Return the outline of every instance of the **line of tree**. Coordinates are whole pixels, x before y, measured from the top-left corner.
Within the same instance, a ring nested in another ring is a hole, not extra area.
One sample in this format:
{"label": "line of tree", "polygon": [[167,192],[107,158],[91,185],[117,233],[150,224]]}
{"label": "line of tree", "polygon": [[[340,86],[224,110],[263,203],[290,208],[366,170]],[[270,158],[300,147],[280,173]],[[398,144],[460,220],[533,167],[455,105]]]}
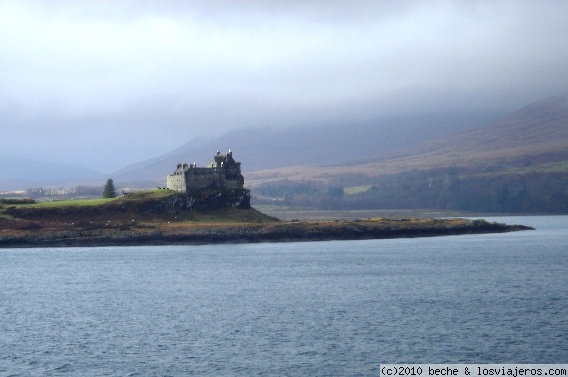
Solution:
{"label": "line of tree", "polygon": [[49,197],[58,197],[62,198],[79,197],[100,197],[101,193],[101,186],[77,185],[79,186],[67,188],[59,187],[61,188],[38,187],[30,188],[26,189],[22,196],[30,197],[34,198]]}
{"label": "line of tree", "polygon": [[[53,198],[62,199],[78,197],[101,197],[101,186],[79,185],[75,187],[67,188],[59,187],[61,188],[40,187],[28,188],[19,196],[33,198]],[[106,198],[111,198],[117,196],[116,188],[112,179],[107,180],[107,181],[102,189],[102,196]]]}
{"label": "line of tree", "polygon": [[[459,171],[429,172],[415,171],[396,175],[380,177],[372,182],[367,189],[355,194],[347,195],[341,186],[333,185],[328,187],[306,181],[297,183],[296,187],[292,182],[286,182],[282,187],[278,187],[279,183],[271,183],[253,190],[253,204],[279,204],[319,209],[339,210],[344,209],[433,209],[504,213],[553,213],[564,214],[568,213],[568,173],[492,174],[465,174]],[[261,193],[262,197],[255,197],[256,192]]]}

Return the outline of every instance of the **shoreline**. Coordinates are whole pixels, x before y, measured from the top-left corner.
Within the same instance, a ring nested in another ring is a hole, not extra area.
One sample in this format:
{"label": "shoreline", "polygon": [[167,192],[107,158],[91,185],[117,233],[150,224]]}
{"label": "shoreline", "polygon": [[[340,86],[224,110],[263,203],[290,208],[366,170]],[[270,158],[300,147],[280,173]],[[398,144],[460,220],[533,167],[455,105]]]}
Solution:
{"label": "shoreline", "polygon": [[244,223],[214,224],[162,223],[149,225],[139,228],[108,228],[61,230],[54,231],[30,230],[6,236],[0,234],[0,248],[78,247],[117,246],[230,244],[259,243],[307,242],[339,240],[355,240],[409,238],[477,234],[500,233],[535,229],[524,225],[511,225],[461,218],[457,219],[376,219],[345,221],[301,222],[291,222],[263,224]]}

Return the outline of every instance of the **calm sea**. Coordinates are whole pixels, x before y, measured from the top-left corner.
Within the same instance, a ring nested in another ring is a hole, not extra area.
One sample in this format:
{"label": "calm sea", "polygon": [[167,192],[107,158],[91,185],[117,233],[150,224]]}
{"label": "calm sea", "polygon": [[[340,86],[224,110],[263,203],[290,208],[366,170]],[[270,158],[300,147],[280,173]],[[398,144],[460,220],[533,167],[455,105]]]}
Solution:
{"label": "calm sea", "polygon": [[410,239],[209,246],[0,249],[0,376],[346,376],[378,376],[379,363],[567,363],[568,351],[568,216],[499,218],[490,220],[535,226],[539,230],[502,234]]}

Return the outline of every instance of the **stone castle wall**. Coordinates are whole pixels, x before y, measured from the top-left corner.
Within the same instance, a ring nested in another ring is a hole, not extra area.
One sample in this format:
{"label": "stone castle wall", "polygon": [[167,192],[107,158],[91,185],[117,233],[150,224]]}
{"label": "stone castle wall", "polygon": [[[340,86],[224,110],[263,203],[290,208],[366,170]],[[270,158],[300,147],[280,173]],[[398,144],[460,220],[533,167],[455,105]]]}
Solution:
{"label": "stone castle wall", "polygon": [[190,168],[186,174],[186,183],[188,191],[196,190],[217,189],[237,189],[243,187],[235,180],[230,180],[226,178],[224,169],[216,168]]}
{"label": "stone castle wall", "polygon": [[186,192],[190,192],[206,190],[225,189],[239,189],[243,188],[242,183],[236,179],[231,180],[226,178],[224,169],[214,168],[192,168],[183,173],[173,174],[167,176],[167,188],[175,191]]}
{"label": "stone castle wall", "polygon": [[185,179],[185,175],[183,174],[172,174],[167,176],[167,185],[166,187],[171,190],[178,191],[182,192],[187,190],[186,180]]}
{"label": "stone castle wall", "polygon": [[171,190],[190,193],[194,195],[203,196],[211,195],[228,190],[243,190],[244,179],[241,173],[240,164],[233,159],[231,150],[226,154],[222,154],[218,151],[213,161],[208,167],[202,167],[198,168],[195,164],[178,164],[176,171],[174,173],[167,176],[167,188]]}

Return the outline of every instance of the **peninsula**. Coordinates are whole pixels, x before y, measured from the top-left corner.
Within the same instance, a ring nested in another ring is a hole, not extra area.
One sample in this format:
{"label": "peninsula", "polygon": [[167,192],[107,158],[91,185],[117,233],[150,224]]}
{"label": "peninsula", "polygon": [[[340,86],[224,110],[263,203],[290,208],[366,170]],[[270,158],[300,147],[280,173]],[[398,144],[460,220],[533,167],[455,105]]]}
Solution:
{"label": "peninsula", "polygon": [[178,164],[174,173],[167,176],[167,188],[163,188],[132,193],[116,198],[34,203],[33,200],[20,200],[0,199],[0,247],[108,246],[231,243],[278,242],[395,238],[506,232],[533,229],[520,225],[509,225],[493,223],[482,220],[458,219],[388,219],[378,218],[349,221],[284,222],[260,212],[250,206],[250,191],[244,187],[244,180],[240,168],[240,162],[235,162],[230,150],[226,155],[217,152],[212,163],[207,167],[199,168],[194,164]]}
{"label": "peninsula", "polygon": [[28,204],[0,203],[0,248],[13,247],[105,246],[230,243],[277,242],[373,239],[408,237],[419,237],[506,232],[531,229],[521,225],[510,225],[491,223],[484,220],[454,219],[384,219],[380,218],[349,221],[285,222],[263,214],[253,208],[241,209],[232,207],[212,209],[179,209],[179,205],[188,201],[188,194],[167,190],[157,190],[147,192],[135,193],[115,199],[55,202]]}

